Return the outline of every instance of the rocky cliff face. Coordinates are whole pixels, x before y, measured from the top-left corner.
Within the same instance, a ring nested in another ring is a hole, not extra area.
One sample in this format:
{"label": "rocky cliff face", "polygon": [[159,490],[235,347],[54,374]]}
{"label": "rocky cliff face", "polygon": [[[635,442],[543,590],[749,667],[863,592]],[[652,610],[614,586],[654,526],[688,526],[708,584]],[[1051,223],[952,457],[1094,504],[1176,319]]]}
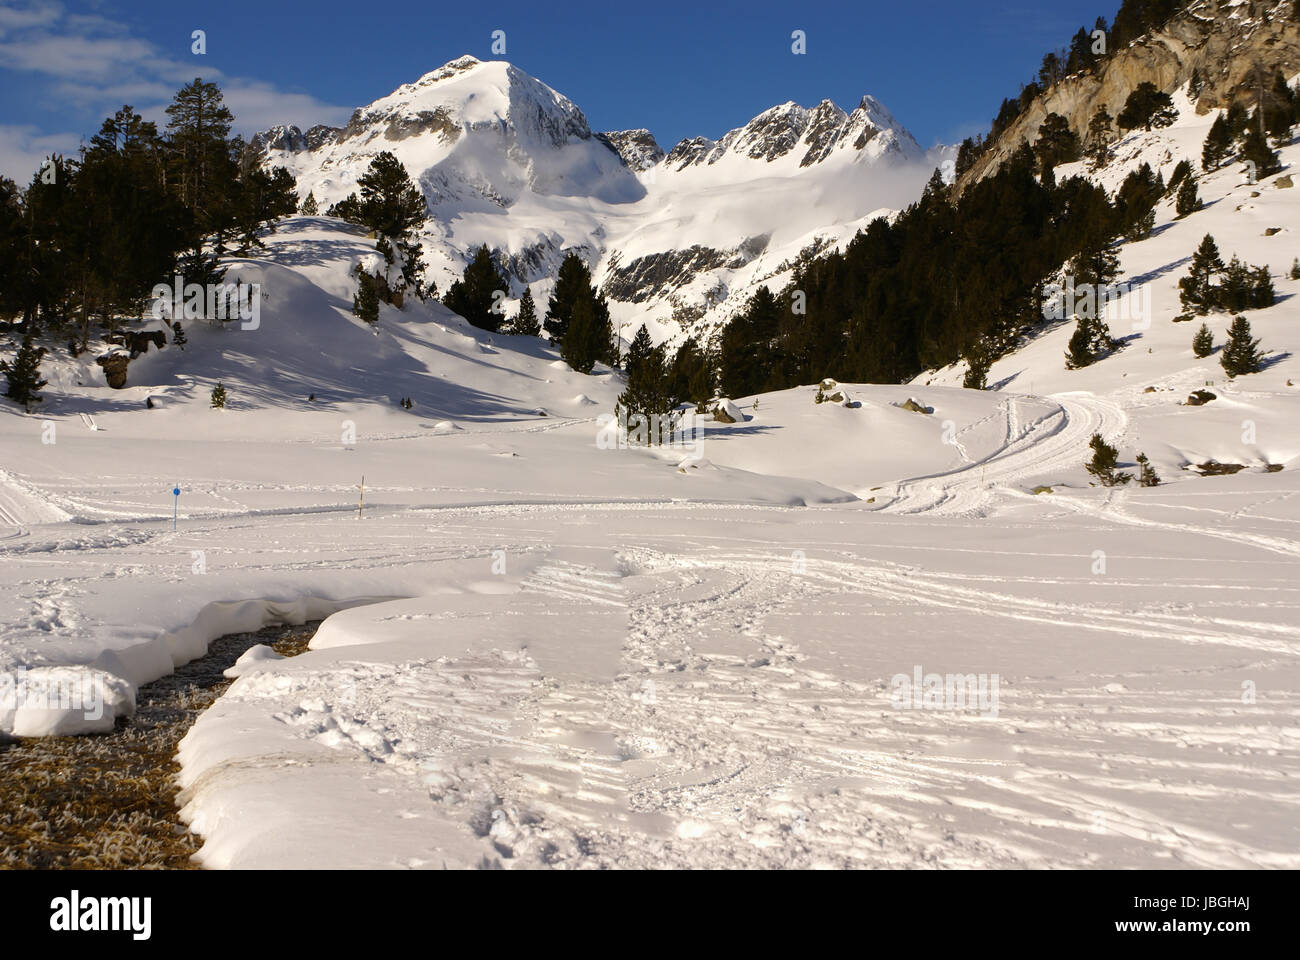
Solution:
{"label": "rocky cliff face", "polygon": [[711,166],[728,157],[738,157],[770,163],[794,153],[798,158],[800,167],[807,167],[829,160],[835,152],[862,153],[868,161],[919,162],[925,153],[909,132],[874,98],[864,97],[851,114],[827,99],[811,110],[790,102],[768,109],[743,127],[733,129],[716,141],[701,137],[689,138],[678,143],[665,159],[665,168],[677,172],[700,166]]}
{"label": "rocky cliff face", "polygon": [[613,131],[597,134],[597,138],[608,145],[620,158],[628,168],[636,172],[642,172],[653,167],[665,158],[665,153],[651,133],[643,128],[633,130]]}
{"label": "rocky cliff face", "polygon": [[1034,143],[1039,127],[1051,112],[1065,117],[1082,141],[1094,113],[1102,107],[1117,117],[1129,95],[1142,81],[1170,94],[1188,82],[1195,70],[1203,82],[1197,103],[1198,113],[1226,106],[1235,96],[1253,103],[1253,92],[1241,86],[1257,65],[1267,70],[1280,70],[1289,78],[1300,71],[1300,22],[1292,18],[1291,4],[1277,0],[1199,0],[1161,27],[1113,54],[1097,73],[1090,71],[1068,77],[1037,98],[958,182],[959,190],[995,172],[1024,142]]}

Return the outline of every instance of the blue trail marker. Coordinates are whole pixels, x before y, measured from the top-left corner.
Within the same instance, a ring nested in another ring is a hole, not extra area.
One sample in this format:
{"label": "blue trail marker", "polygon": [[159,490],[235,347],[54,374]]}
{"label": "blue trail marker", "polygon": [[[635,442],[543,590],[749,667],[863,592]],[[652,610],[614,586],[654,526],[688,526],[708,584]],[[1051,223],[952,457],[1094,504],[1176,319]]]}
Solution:
{"label": "blue trail marker", "polygon": [[173,529],[176,530],[178,500],[180,493],[179,487],[178,485],[173,488],[174,504]]}

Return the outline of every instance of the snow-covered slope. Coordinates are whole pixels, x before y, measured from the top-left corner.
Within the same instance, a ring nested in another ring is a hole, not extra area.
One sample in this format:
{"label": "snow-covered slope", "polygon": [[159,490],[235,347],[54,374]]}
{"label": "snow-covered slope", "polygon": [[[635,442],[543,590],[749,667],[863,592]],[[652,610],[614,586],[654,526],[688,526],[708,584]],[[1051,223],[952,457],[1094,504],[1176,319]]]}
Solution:
{"label": "snow-covered slope", "polygon": [[431,216],[424,238],[431,278],[445,291],[480,244],[489,245],[510,277],[514,297],[529,283],[542,304],[564,253],[574,250],[591,265],[628,337],[644,321],[661,340],[682,334],[684,326],[710,328],[742,303],[759,282],[782,283],[799,251],[845,243],[866,221],[865,217],[909,200],[936,166],[951,169],[951,150],[924,151],[882,104],[868,96],[850,113],[827,100],[810,110],[789,102],[771,109],[715,141],[700,137],[684,141],[667,154],[645,129],[593,134],[582,111],[564,96],[504,61],[482,62],[466,55],[358,110],[344,129],[279,127],[256,137],[253,145],[267,164],[285,166],[297,177],[301,196],[313,193],[322,212],[352,191],[373,155],[388,149],[403,162],[428,199]]}
{"label": "snow-covered slope", "polygon": [[[286,220],[261,254],[232,264],[230,278],[264,285],[259,327],[187,325],[188,343],[133,360],[125,390],[110,390],[96,365],[50,353],[46,402],[31,416],[0,404],[0,730],[29,734],[102,730],[131,710],[138,685],[203,652],[211,638],[272,623],[329,617],[301,657],[242,664],[241,675],[181,743],[183,817],[203,839],[206,867],[1300,867],[1300,694],[1300,432],[1300,283],[1286,275],[1296,250],[1298,144],[1283,149],[1284,175],[1250,185],[1232,168],[1202,178],[1206,208],[1179,222],[1162,206],[1154,236],[1121,250],[1124,272],[1153,290],[1150,327],[1111,329],[1126,349],[1080,372],[1063,369],[1068,324],[1048,328],[994,365],[991,391],[961,390],[955,367],[904,385],[844,385],[850,404],[814,402],[815,385],[735,401],[736,423],[706,422],[694,448],[605,448],[598,420],[620,390],[617,373],[574,374],[539,340],[484,335],[432,303],[383,310],[375,330],[350,315],[351,268],[374,244],[328,217]],[[1176,323],[1176,280],[1205,232],[1250,263],[1270,265],[1280,302],[1247,314],[1271,359],[1267,370],[1226,383],[1215,362],[1190,356],[1191,324]],[[1099,177],[1111,187],[1144,157],[1164,169],[1198,148],[1209,121],[1188,111],[1172,129],[1127,138]],[[1093,431],[1117,443],[1126,467],[1145,450],[1167,482],[1155,488],[1089,486],[1084,464]],[[683,197],[731,188],[709,171],[769,161],[731,154],[660,176]],[[48,694],[95,680],[104,699],[99,716]],[[1203,477],[1183,466],[1209,457],[1244,465],[1236,476]],[[898,698],[899,682],[938,677],[938,698]],[[1179,402],[1208,380],[1219,399],[1197,408]],[[208,409],[208,392],[219,378],[230,393],[226,411]],[[952,700],[968,679],[984,684],[979,700]],[[520,206],[539,196],[520,164]]]}
{"label": "snow-covered slope", "polygon": [[[1116,305],[1129,316],[1109,320],[1111,336],[1124,342],[1124,348],[1089,367],[1065,370],[1064,357],[1074,321],[1050,324],[994,364],[987,381],[1005,392],[1044,394],[1088,393],[1104,397],[1124,415],[1107,422],[1127,458],[1144,451],[1167,481],[1187,477],[1189,466],[1211,460],[1243,464],[1254,470],[1285,464],[1300,454],[1300,432],[1293,427],[1300,404],[1300,281],[1290,278],[1292,264],[1300,253],[1300,186],[1293,185],[1300,168],[1300,143],[1293,141],[1280,151],[1284,170],[1253,184],[1243,163],[1230,164],[1207,174],[1200,169],[1201,147],[1218,110],[1199,116],[1183,89],[1174,96],[1180,119],[1168,129],[1130,133],[1113,147],[1113,160],[1095,171],[1084,162],[1058,167],[1057,178],[1084,174],[1113,193],[1127,174],[1145,162],[1168,180],[1179,160],[1188,159],[1196,173],[1202,209],[1179,220],[1169,197],[1157,207],[1155,228],[1149,239],[1120,246],[1121,280],[1134,289]],[[1178,281],[1187,275],[1191,255],[1207,233],[1215,238],[1225,263],[1235,254],[1248,264],[1268,267],[1278,298],[1273,307],[1243,311],[1268,358],[1264,371],[1230,380],[1218,363],[1232,315],[1220,311],[1182,323]],[[1215,336],[1216,351],[1202,360],[1192,354],[1192,337],[1204,319]],[[917,383],[960,385],[963,365],[918,376]],[[1195,389],[1207,389],[1219,398],[1202,407],[1183,404]],[[1150,304],[1149,323],[1140,317],[1145,302]]]}

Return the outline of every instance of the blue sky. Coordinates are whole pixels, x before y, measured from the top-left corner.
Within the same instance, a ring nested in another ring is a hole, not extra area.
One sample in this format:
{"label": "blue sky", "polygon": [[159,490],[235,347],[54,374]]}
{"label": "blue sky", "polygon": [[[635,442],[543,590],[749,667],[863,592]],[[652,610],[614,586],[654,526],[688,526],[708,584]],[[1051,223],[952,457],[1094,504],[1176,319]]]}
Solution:
{"label": "blue sky", "polygon": [[[1045,50],[1064,45],[1078,27],[1114,14],[1115,0],[879,2],[835,3],[749,2],[463,3],[336,0],[228,0],[200,5],[177,0],[0,0],[0,171],[26,182],[40,157],[50,150],[72,150],[116,107],[127,102],[154,118],[179,84],[198,75],[220,82],[243,130],[257,130],[279,121],[342,123],[355,108],[466,52],[484,59],[508,59],[578,103],[596,130],[648,127],[666,149],[684,136],[717,135],[788,99],[810,106],[827,97],[849,110],[868,92],[885,104],[925,147],[985,130],[1002,99],[1033,75]],[[807,54],[793,55],[791,33],[798,28],[807,34]],[[193,55],[191,33],[205,30],[207,54]],[[491,52],[494,30],[505,30],[505,57]]]}

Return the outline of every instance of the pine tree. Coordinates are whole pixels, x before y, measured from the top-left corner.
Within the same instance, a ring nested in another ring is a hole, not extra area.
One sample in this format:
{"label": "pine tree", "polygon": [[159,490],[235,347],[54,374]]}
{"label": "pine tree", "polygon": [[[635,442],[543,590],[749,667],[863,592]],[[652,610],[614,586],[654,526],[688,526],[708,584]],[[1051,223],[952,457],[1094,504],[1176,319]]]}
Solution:
{"label": "pine tree", "polygon": [[318,213],[318,206],[313,191],[309,193],[301,208],[301,213],[306,216],[316,216]]}
{"label": "pine tree", "polygon": [[1080,148],[1078,138],[1071,129],[1065,117],[1055,113],[1050,113],[1038,129],[1038,136],[1033,148],[1044,177],[1049,177],[1056,166],[1078,160],[1080,153]]}
{"label": "pine tree", "polygon": [[263,226],[270,225],[270,231],[274,232],[274,221],[294,213],[298,206],[295,180],[286,169],[279,167],[269,172],[258,167],[251,167],[242,173],[233,186],[227,203],[228,217],[240,243],[240,254],[246,254],[251,247],[265,247],[258,234]]}
{"label": "pine tree", "polygon": [[175,185],[184,204],[194,212],[200,238],[216,230],[220,249],[228,198],[237,171],[229,137],[234,118],[217,84],[197,78],[178,91],[165,111],[168,118],[169,182]]}
{"label": "pine tree", "polygon": [[1118,255],[1102,231],[1093,231],[1091,236],[1083,241],[1083,247],[1067,263],[1066,272],[1074,281],[1076,287],[1085,284],[1096,286],[1104,286],[1112,283],[1118,274],[1119,266]]}
{"label": "pine tree", "polygon": [[577,255],[570,251],[561,263],[554,289],[550,297],[544,327],[555,345],[561,345],[567,333],[574,304],[578,299],[589,297],[591,292],[591,280],[589,270]]}
{"label": "pine tree", "polygon": [[[660,422],[650,418],[668,418],[674,406],[665,369],[664,349],[653,345],[644,323],[633,339],[626,361],[627,387],[618,399],[618,410],[627,416],[629,423],[635,414],[644,417],[648,426]],[[650,443],[655,443],[663,437],[651,428],[649,432]]]}
{"label": "pine tree", "polygon": [[173,332],[173,336],[172,343],[183,351],[185,346],[188,342],[182,326],[179,321],[174,321],[171,325]]}
{"label": "pine tree", "polygon": [[1241,101],[1233,101],[1226,112],[1225,119],[1230,143],[1235,144],[1245,136],[1250,120],[1250,115]]}
{"label": "pine tree", "polygon": [[1203,146],[1202,159],[1202,166],[1204,170],[1209,171],[1216,169],[1221,165],[1230,152],[1233,140],[1226,117],[1221,112],[1212,125]]}
{"label": "pine tree", "polygon": [[535,304],[530,289],[526,286],[520,301],[518,312],[511,322],[511,334],[536,337],[541,334],[541,325],[536,313]]}
{"label": "pine tree", "polygon": [[721,389],[728,397],[737,398],[762,392],[772,383],[776,358],[778,333],[784,312],[781,304],[765,285],[755,292],[745,310],[733,318],[722,332],[720,348]]}
{"label": "pine tree", "polygon": [[1129,174],[1118,189],[1115,203],[1120,230],[1128,240],[1140,240],[1149,235],[1154,225],[1154,209],[1164,192],[1163,182],[1153,171],[1149,164],[1144,162],[1140,167]]}
{"label": "pine tree", "polygon": [[1214,349],[1214,340],[1213,335],[1207,324],[1203,323],[1193,338],[1192,348],[1195,356],[1199,358],[1205,358],[1211,355]]}
{"label": "pine tree", "polygon": [[330,213],[363,225],[376,234],[380,241],[377,245],[390,269],[400,260],[400,278],[385,277],[391,296],[409,290],[417,296],[425,296],[424,266],[417,232],[427,221],[428,210],[424,197],[412,181],[404,166],[391,152],[384,151],[375,156],[364,174],[358,178],[360,201],[354,195],[331,208]]}
{"label": "pine tree", "polygon": [[1140,452],[1137,456],[1136,461],[1140,469],[1138,480],[1140,486],[1145,487],[1154,487],[1159,485],[1161,481],[1154,467],[1144,453]]}
{"label": "pine tree", "polygon": [[1281,71],[1275,71],[1272,84],[1264,93],[1262,108],[1266,132],[1277,140],[1285,141],[1289,139],[1290,128],[1297,121],[1297,96],[1287,83]]}
{"label": "pine tree", "polygon": [[1233,321],[1228,333],[1228,339],[1222,351],[1220,362],[1225,372],[1230,377],[1259,372],[1262,367],[1263,356],[1259,349],[1260,340],[1252,338],[1250,324],[1244,316],[1236,316]]}
{"label": "pine tree", "polygon": [[1066,369],[1073,370],[1088,366],[1116,348],[1117,344],[1111,337],[1105,321],[1098,317],[1078,317],[1076,325],[1076,329],[1069,342],[1066,357]]}
{"label": "pine tree", "polygon": [[574,302],[569,319],[569,324],[560,348],[561,357],[577,372],[587,374],[591,372],[600,355],[597,329],[598,325],[592,298],[581,297]]}
{"label": "pine tree", "polygon": [[218,409],[224,409],[227,399],[227,392],[222,384],[218,382],[211,392],[210,401],[211,408]]}
{"label": "pine tree", "polygon": [[1225,269],[1216,243],[1211,235],[1206,234],[1194,255],[1188,276],[1179,280],[1180,302],[1184,309],[1203,316],[1218,304],[1218,288],[1214,283],[1214,278]]}
{"label": "pine tree", "polygon": [[1222,281],[1218,289],[1216,305],[1226,310],[1236,312],[1253,306],[1253,294],[1254,280],[1248,267],[1235,253],[1224,271]]}
{"label": "pine tree", "polygon": [[1252,124],[1242,144],[1241,151],[1241,159],[1246,162],[1254,164],[1254,174],[1256,180],[1264,178],[1278,172],[1281,168],[1278,156],[1269,146],[1264,134],[1260,132],[1259,128]]}
{"label": "pine tree", "polygon": [[[1300,280],[1300,258],[1295,258],[1293,261],[1293,265],[1290,272],[1290,279],[1295,280]],[[1298,8],[1300,8],[1300,3],[1298,3]]]}
{"label": "pine tree", "polygon": [[1168,191],[1172,193],[1185,179],[1193,174],[1192,164],[1185,158],[1176,164],[1171,174],[1168,184]]}
{"label": "pine tree", "polygon": [[1086,138],[1088,155],[1097,166],[1104,163],[1108,155],[1112,137],[1113,119],[1105,107],[1100,107],[1094,114],[1090,122]]}
{"label": "pine tree", "polygon": [[978,390],[987,390],[987,377],[993,361],[992,353],[987,342],[980,338],[973,342],[966,352],[965,359],[967,366],[963,379],[963,388]]}
{"label": "pine tree", "polygon": [[1275,291],[1268,268],[1265,265],[1254,269],[1252,276],[1251,306],[1257,309],[1266,308],[1274,304],[1276,297]]}
{"label": "pine tree", "polygon": [[1143,127],[1147,130],[1166,127],[1172,124],[1177,116],[1170,97],[1156,88],[1154,84],[1144,81],[1137,86],[1129,95],[1123,109],[1117,117],[1117,125],[1124,130]]}
{"label": "pine tree", "polygon": [[1183,179],[1176,196],[1175,209],[1178,217],[1183,218],[1200,209],[1202,204],[1198,196],[1197,186],[1195,180],[1192,176],[1188,176]]}
{"label": "pine tree", "polygon": [[377,324],[379,317],[379,298],[376,279],[368,273],[358,264],[354,272],[358,282],[357,292],[354,296],[353,311],[354,315],[371,325]]}
{"label": "pine tree", "polygon": [[[200,246],[181,255],[176,265],[176,271],[182,279],[185,287],[195,283],[205,289],[219,289],[224,285],[227,268],[220,266],[217,255],[205,253]],[[172,320],[179,319],[186,305],[182,304],[170,304],[173,313]],[[208,317],[205,297],[204,306],[198,317],[186,317],[192,319],[219,320],[217,316]],[[229,319],[232,315],[231,304],[227,302],[225,306],[225,316]],[[221,306],[214,303],[220,312]]]}
{"label": "pine tree", "polygon": [[710,355],[701,348],[695,337],[688,337],[677,350],[669,370],[669,392],[674,403],[685,401],[700,403],[714,396],[713,377]]}
{"label": "pine tree", "polygon": [[40,362],[46,352],[45,348],[36,346],[34,338],[34,332],[29,330],[23,339],[12,361],[0,361],[0,373],[5,373],[7,380],[6,397],[22,405],[26,411],[30,412],[32,405],[43,400],[39,392],[48,382],[40,378]]}
{"label": "pine tree", "polygon": [[466,268],[462,279],[453,283],[444,300],[445,306],[462,316],[474,326],[492,332],[500,330],[504,322],[503,301],[509,290],[508,281],[499,271],[486,245],[481,245]]}
{"label": "pine tree", "polygon": [[1118,452],[1116,448],[1106,443],[1100,434],[1093,434],[1090,443],[1093,456],[1086,466],[1088,473],[1095,477],[1104,487],[1111,487],[1128,483],[1133,479],[1131,474],[1117,471],[1118,465]]}

